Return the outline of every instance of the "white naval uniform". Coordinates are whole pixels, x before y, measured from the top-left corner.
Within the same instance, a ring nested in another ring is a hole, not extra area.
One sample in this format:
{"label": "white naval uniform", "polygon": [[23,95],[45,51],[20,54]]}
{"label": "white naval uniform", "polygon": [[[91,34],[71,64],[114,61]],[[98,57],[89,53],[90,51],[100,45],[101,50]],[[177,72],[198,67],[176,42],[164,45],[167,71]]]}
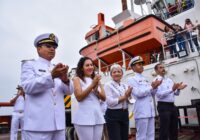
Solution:
{"label": "white naval uniform", "polygon": [[[59,78],[52,79],[51,72],[54,66],[47,60],[39,57],[39,59],[31,61],[27,61],[22,64],[21,83],[26,95],[24,115],[24,125],[25,139],[28,140],[42,140],[48,138],[48,140],[65,140],[64,130],[65,132],[65,118],[64,95],[66,94],[70,94],[73,92],[73,88],[71,80],[69,86],[65,85]],[[53,135],[50,139],[49,135]]]}
{"label": "white naval uniform", "polygon": [[[11,127],[11,131],[10,140],[17,140],[18,134],[19,124],[22,131],[23,130],[24,120],[24,98],[21,94],[16,100],[14,106],[13,112],[12,115]],[[24,140],[23,137],[23,133],[21,130],[21,139]]]}
{"label": "white naval uniform", "polygon": [[155,129],[154,122],[155,112],[154,107],[153,100],[152,96],[154,96],[156,90],[153,90],[149,81],[142,75],[138,73],[134,73],[136,74],[132,77],[128,79],[128,82],[129,86],[133,87],[132,94],[136,101],[134,107],[134,116],[136,124],[137,133],[136,134],[136,139],[139,140],[155,140]]}
{"label": "white naval uniform", "polygon": [[[103,125],[105,122],[102,111],[101,112],[100,102],[98,98],[95,94],[96,93],[90,93],[85,99],[79,102],[78,103],[78,108],[73,118],[72,117],[72,122],[74,125],[79,138],[79,140],[101,140],[102,136],[103,129]],[[92,79],[88,77],[85,77],[85,81],[84,83],[81,79],[80,81],[82,89],[83,90],[84,90],[92,83]]]}

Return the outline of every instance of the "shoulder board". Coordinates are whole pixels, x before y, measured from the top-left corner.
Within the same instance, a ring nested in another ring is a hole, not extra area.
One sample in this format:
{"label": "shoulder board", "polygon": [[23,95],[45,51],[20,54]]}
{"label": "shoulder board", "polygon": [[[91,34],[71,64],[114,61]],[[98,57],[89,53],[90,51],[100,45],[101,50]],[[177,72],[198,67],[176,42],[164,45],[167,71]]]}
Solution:
{"label": "shoulder board", "polygon": [[35,59],[28,59],[26,60],[21,60],[22,64],[23,63],[30,61],[35,61]]}

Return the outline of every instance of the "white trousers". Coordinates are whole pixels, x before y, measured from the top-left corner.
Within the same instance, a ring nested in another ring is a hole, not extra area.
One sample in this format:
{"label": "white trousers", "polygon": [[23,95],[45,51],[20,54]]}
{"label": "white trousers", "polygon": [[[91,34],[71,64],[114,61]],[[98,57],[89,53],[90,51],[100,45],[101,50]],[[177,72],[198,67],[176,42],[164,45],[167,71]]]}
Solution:
{"label": "white trousers", "polygon": [[136,128],[136,140],[155,140],[155,124],[154,117],[150,117],[152,118],[138,119],[135,120]]}
{"label": "white trousers", "polygon": [[103,133],[103,124],[99,125],[74,125],[75,127],[75,129],[77,133],[79,140],[101,140]]}
{"label": "white trousers", "polygon": [[65,130],[48,131],[47,132],[33,131],[26,131],[25,129],[24,134],[24,139],[27,140],[64,140],[66,139],[65,134]]}
{"label": "white trousers", "polygon": [[23,130],[22,132],[24,122],[23,115],[24,117],[23,113],[15,112],[13,112],[12,116],[11,127],[10,140],[17,140],[18,134],[19,125],[21,128],[21,140],[24,140],[23,135]]}

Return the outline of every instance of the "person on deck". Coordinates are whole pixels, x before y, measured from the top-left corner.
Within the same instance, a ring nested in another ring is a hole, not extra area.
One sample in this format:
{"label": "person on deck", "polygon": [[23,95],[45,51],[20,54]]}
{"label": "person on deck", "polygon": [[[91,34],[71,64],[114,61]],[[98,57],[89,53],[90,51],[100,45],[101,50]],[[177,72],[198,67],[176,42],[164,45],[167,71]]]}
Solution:
{"label": "person on deck", "polygon": [[169,48],[171,58],[177,57],[177,53],[176,44],[175,34],[174,30],[173,30],[167,26],[165,26],[164,31],[164,37],[167,43],[167,48]]}
{"label": "person on deck", "polygon": [[200,55],[200,49],[199,44],[197,38],[196,27],[188,17],[185,21],[184,29],[188,30],[186,32],[186,36],[190,46],[191,52],[194,52],[195,51],[193,47],[192,40],[194,44],[195,45],[197,50],[199,53]]}
{"label": "person on deck", "polygon": [[18,136],[19,125],[21,129],[21,140],[24,140],[23,130],[24,122],[24,106],[25,98],[25,94],[22,87],[18,85],[16,89],[18,90],[17,94],[11,101],[10,99],[10,104],[12,104],[14,106],[12,115],[11,128],[10,136],[10,140],[17,140]]}

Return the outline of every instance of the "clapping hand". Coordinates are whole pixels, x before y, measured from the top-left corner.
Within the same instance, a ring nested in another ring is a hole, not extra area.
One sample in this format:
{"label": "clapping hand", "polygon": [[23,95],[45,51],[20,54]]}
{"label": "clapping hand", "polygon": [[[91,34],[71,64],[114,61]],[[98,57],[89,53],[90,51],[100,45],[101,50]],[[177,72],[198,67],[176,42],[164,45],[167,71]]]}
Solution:
{"label": "clapping hand", "polygon": [[157,79],[151,83],[152,88],[155,89],[162,83],[162,80],[157,80]]}
{"label": "clapping hand", "polygon": [[181,83],[174,83],[173,87],[172,88],[173,91],[177,90],[181,90],[185,88],[186,87],[188,86],[185,84],[184,85],[182,81]]}
{"label": "clapping hand", "polygon": [[53,79],[56,78],[61,78],[59,79],[64,80],[68,79],[67,76],[68,71],[69,67],[66,65],[62,65],[64,64],[60,63],[56,65],[53,69],[51,73]]}
{"label": "clapping hand", "polygon": [[25,94],[23,90],[21,90],[23,89],[19,90],[18,95],[24,96]]}
{"label": "clapping hand", "polygon": [[98,92],[98,88],[101,83],[100,84],[101,76],[97,74],[97,76],[96,74],[92,82],[93,87],[92,91],[93,89],[94,93],[98,94],[99,90]]}
{"label": "clapping hand", "polygon": [[128,89],[127,88],[125,95],[127,100],[129,98],[132,92],[133,89],[134,88],[129,86]]}
{"label": "clapping hand", "polygon": [[185,88],[186,87],[188,86],[186,84],[182,84],[184,83],[182,82],[178,84],[180,85],[176,88],[179,90],[181,90]]}
{"label": "clapping hand", "polygon": [[101,76],[98,74],[96,74],[92,82],[92,84],[94,88],[98,87],[98,85],[101,79]]}
{"label": "clapping hand", "polygon": [[67,73],[68,75],[68,71],[69,67],[67,65],[63,65],[63,68],[65,68],[63,71],[63,72],[59,78],[66,84],[70,83],[69,82],[69,79]]}
{"label": "clapping hand", "polygon": [[179,83],[174,83],[173,87],[172,88],[173,91],[177,90],[179,86]]}

